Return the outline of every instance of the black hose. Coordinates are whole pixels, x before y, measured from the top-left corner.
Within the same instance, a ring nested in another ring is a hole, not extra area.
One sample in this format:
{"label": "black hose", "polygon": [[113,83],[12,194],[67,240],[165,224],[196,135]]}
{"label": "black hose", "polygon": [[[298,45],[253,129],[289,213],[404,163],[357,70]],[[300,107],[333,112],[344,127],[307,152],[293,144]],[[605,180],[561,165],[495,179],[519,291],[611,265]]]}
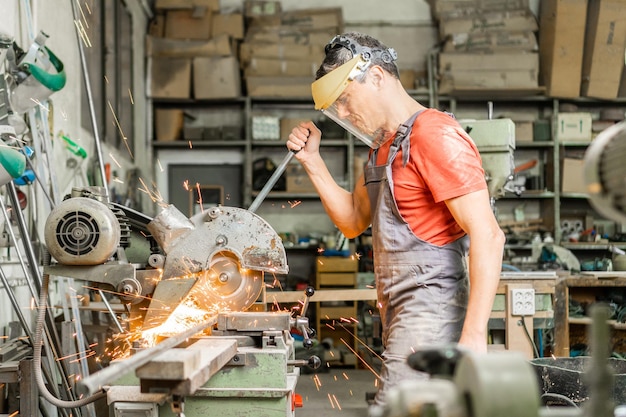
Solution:
{"label": "black hose", "polygon": [[69,401],[58,399],[49,392],[43,380],[41,369],[41,357],[43,341],[42,340],[43,326],[46,314],[48,293],[49,278],[49,274],[43,274],[42,284],[41,288],[35,332],[33,344],[34,346],[33,363],[35,379],[41,395],[51,404],[57,407],[64,408],[76,408],[84,406],[106,397],[106,392],[97,393],[93,395],[79,400]]}

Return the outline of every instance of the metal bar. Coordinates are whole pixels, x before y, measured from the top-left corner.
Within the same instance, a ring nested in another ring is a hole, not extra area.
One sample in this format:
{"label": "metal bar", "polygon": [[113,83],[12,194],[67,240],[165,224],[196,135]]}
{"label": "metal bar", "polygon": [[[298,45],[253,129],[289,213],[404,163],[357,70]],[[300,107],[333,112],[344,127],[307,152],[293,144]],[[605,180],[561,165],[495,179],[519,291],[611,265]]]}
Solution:
{"label": "metal bar", "polygon": [[105,295],[101,289],[98,289],[98,292],[104,304],[110,315],[110,316],[117,328],[120,333],[125,333],[124,329],[121,325],[118,319],[110,304],[106,298]]}
{"label": "metal bar", "polygon": [[[95,109],[93,102],[93,94],[91,90],[90,81],[83,44],[77,29],[76,34],[84,83],[92,126],[99,171],[105,195],[107,200],[109,199],[109,192],[106,181],[105,167],[102,150]],[[74,0],[70,0],[73,14],[75,21],[79,21],[80,17],[77,10],[76,1]]]}
{"label": "metal bar", "polygon": [[150,361],[160,353],[167,350],[175,347],[192,336],[217,323],[217,316],[213,316],[207,321],[174,336],[170,337],[151,348],[140,351],[130,358],[113,363],[79,382],[86,390],[87,394],[92,394],[102,390],[104,386],[135,370]]}
{"label": "metal bar", "polygon": [[257,196],[250,206],[248,210],[252,212],[256,212],[260,205],[272,189],[278,180],[285,170],[287,166],[295,154],[293,151],[288,151],[283,160],[277,167],[262,189]]}
{"label": "metal bar", "polygon": [[31,344],[33,341],[33,335],[30,328],[28,323],[22,313],[17,300],[11,288],[8,280],[1,266],[0,267],[0,278],[5,288],[7,294],[20,323],[26,335],[29,339]]}

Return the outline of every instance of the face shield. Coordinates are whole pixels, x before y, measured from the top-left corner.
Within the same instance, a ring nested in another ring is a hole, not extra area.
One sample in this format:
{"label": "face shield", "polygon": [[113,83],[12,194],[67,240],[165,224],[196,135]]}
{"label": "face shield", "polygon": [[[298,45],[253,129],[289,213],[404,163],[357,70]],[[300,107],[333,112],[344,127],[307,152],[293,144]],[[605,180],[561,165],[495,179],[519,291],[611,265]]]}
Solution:
{"label": "face shield", "polygon": [[364,77],[372,61],[364,59],[360,53],[349,61],[333,70],[324,76],[315,81],[312,85],[312,94],[316,109],[321,110],[324,114],[349,132],[372,148],[376,148],[381,145],[373,136],[362,131],[351,123],[348,118],[342,118],[341,113],[340,104],[337,100],[352,81]]}
{"label": "face shield", "polygon": [[343,104],[338,102],[338,99],[350,83],[355,80],[360,81],[364,78],[372,62],[373,54],[379,55],[386,62],[392,62],[398,57],[392,48],[384,50],[374,50],[357,44],[347,37],[339,36],[332,40],[328,47],[338,44],[350,50],[354,57],[349,61],[336,68],[312,83],[312,94],[316,109],[321,111],[328,117],[341,126],[357,138],[374,149],[379,147],[385,140],[384,134],[378,131],[371,133],[364,132],[351,122],[342,108]]}

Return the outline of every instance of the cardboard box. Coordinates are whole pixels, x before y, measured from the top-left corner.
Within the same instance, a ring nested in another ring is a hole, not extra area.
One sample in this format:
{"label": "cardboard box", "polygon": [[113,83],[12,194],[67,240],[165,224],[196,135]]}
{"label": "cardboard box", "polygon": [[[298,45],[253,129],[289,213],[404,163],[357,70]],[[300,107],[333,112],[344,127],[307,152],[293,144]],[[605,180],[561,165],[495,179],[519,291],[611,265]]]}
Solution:
{"label": "cardboard box", "polygon": [[160,38],[165,35],[165,15],[161,13],[157,13],[150,21],[148,25],[148,36],[156,37]]}
{"label": "cardboard box", "polygon": [[541,71],[541,84],[546,87],[546,95],[552,97],[574,98],[580,95],[584,40],[588,0],[542,0],[540,14],[539,43]]}
{"label": "cardboard box", "polygon": [[151,78],[150,84],[149,96],[153,98],[175,98],[184,99],[190,97],[191,89],[191,59],[183,58],[161,58],[153,57],[148,60],[149,73]]}
{"label": "cardboard box", "polygon": [[503,53],[490,54],[474,53],[442,53],[439,57],[439,71],[441,75],[439,90],[440,94],[447,94],[456,90],[469,89],[538,89],[538,53]]}
{"label": "cardboard box", "polygon": [[155,140],[159,142],[169,142],[181,139],[181,135],[184,121],[184,115],[182,110],[178,109],[162,109],[156,108],[154,114],[154,118]]}
{"label": "cardboard box", "polygon": [[556,131],[556,136],[559,142],[590,142],[592,138],[592,117],[590,113],[582,112],[578,112],[574,113],[558,113],[555,127]]}
{"label": "cardboard box", "polygon": [[561,165],[562,169],[562,176],[561,174],[562,184],[561,191],[565,193],[587,193],[584,180],[584,160],[582,159],[564,158]]}
{"label": "cardboard box", "polygon": [[524,10],[529,8],[529,4],[528,0],[427,0],[431,8],[431,13],[436,20],[444,19],[470,17],[480,16],[485,13],[485,10],[502,12],[520,10]]}
{"label": "cardboard box", "polygon": [[464,33],[454,34],[445,42],[443,52],[517,52],[523,51],[534,52],[538,51],[538,43],[534,32],[529,31],[517,32],[509,32],[505,31],[501,32],[473,33],[475,34]]}
{"label": "cardboard box", "polygon": [[288,164],[286,171],[286,178],[287,182],[286,191],[293,193],[315,193],[316,191],[312,183],[303,167],[298,163]]}
{"label": "cardboard box", "polygon": [[398,71],[400,76],[400,81],[403,87],[407,90],[414,90],[416,87],[416,83],[417,75],[415,70],[409,69],[402,69]]}
{"label": "cardboard box", "polygon": [[227,57],[199,57],[193,59],[193,80],[194,98],[201,99],[236,98],[240,97],[242,94],[240,70],[238,60],[233,56]]}
{"label": "cardboard box", "polygon": [[617,99],[624,63],[624,54],[626,43],[626,2],[622,0],[595,0],[590,2],[588,11],[582,71],[581,95],[588,97],[607,99]]}
{"label": "cardboard box", "polygon": [[530,90],[535,92],[539,89],[538,84],[538,73],[534,70],[517,71],[509,70],[489,70],[477,71],[456,71],[444,74],[440,79],[439,90],[439,94],[448,94],[465,90]]}
{"label": "cardboard box", "polygon": [[186,40],[162,38],[146,36],[146,53],[148,56],[169,57],[171,58],[180,57],[190,58],[202,56],[226,56],[233,55],[232,45],[229,39],[228,35],[221,35],[209,40]]}
{"label": "cardboard box", "polygon": [[321,63],[324,57],[324,45],[300,45],[277,43],[251,43],[245,42],[240,45],[240,50],[239,55],[241,63],[244,65],[248,64],[252,58],[264,58],[292,60],[305,59],[309,61],[315,61]]}
{"label": "cardboard box", "polygon": [[166,12],[165,25],[165,37],[173,39],[192,39],[207,40],[211,37],[212,17],[212,12],[204,9],[198,14],[197,9],[187,10],[169,10]]}
{"label": "cardboard box", "polygon": [[297,28],[279,25],[280,26],[259,26],[250,28],[246,31],[245,40],[250,43],[275,43],[301,45],[318,45],[325,46],[336,34],[335,30],[324,29],[313,31],[303,31]]}
{"label": "cardboard box", "polygon": [[515,125],[515,143],[526,143],[533,142],[533,121],[514,121]]}
{"label": "cardboard box", "polygon": [[246,78],[246,83],[247,95],[251,97],[271,97],[294,98],[311,98],[311,77],[291,77],[251,76]]}
{"label": "cardboard box", "polygon": [[155,9],[159,10],[176,9],[185,9],[204,8],[210,11],[214,11],[216,12],[220,10],[220,0],[155,0]]}
{"label": "cardboard box", "polygon": [[516,52],[501,52],[499,53],[441,53],[439,56],[439,64],[440,72],[462,70],[466,71],[471,70],[476,70],[480,71],[487,70],[511,71],[532,70],[538,71],[539,67],[539,59],[538,54],[534,53]]}
{"label": "cardboard box", "polygon": [[504,31],[515,32],[529,31],[533,32],[538,30],[538,24],[536,19],[532,13],[528,10],[518,10],[520,11],[500,12],[485,12],[479,17],[446,19],[439,22],[440,39],[444,39],[448,36],[458,33],[479,33]]}
{"label": "cardboard box", "polygon": [[292,60],[268,58],[258,58],[254,57],[245,65],[244,72],[245,76],[290,76],[311,77],[311,83],[315,78],[315,74],[319,66],[320,62],[311,61],[307,59],[297,60]]}
{"label": "cardboard box", "polygon": [[312,30],[331,29],[338,33],[343,33],[343,27],[344,25],[342,11],[342,7],[333,7],[329,8],[307,8],[282,12],[281,17],[281,24],[302,30]]}
{"label": "cardboard box", "polygon": [[211,34],[211,38],[224,34],[228,35],[234,39],[239,40],[244,40],[244,21],[242,13],[235,13],[223,14],[219,13],[213,15]]}

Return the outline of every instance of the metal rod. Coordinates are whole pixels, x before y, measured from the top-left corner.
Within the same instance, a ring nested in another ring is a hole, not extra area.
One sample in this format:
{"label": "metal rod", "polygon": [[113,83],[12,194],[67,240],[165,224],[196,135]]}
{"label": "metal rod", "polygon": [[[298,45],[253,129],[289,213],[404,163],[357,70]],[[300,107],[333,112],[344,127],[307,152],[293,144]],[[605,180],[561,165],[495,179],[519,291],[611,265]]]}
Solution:
{"label": "metal rod", "polygon": [[[83,44],[81,37],[76,29],[76,35],[81,63],[81,67],[83,74],[83,78],[87,99],[94,138],[94,141],[99,171],[106,198],[108,201],[109,197],[109,192],[106,181],[105,165],[104,163],[96,115],[95,108],[93,102],[93,95],[91,90],[90,81]],[[70,0],[75,21],[79,21],[80,17],[78,13],[75,0]]]}
{"label": "metal rod", "polygon": [[92,394],[102,390],[104,386],[139,368],[153,359],[160,353],[164,351],[175,347],[184,341],[216,323],[217,321],[217,316],[213,316],[206,321],[174,336],[170,337],[150,348],[140,351],[133,356],[127,359],[118,361],[82,380],[78,383],[85,388],[88,394]]}
{"label": "metal rod", "polygon": [[0,278],[12,305],[14,310],[23,329],[31,344],[33,343],[33,335],[31,331],[28,323],[23,315],[18,302],[11,288],[8,280],[1,266],[0,267]]}
{"label": "metal rod", "polygon": [[248,210],[252,212],[256,212],[256,211],[269,193],[285,170],[287,166],[295,154],[293,151],[288,151],[283,160],[277,167],[262,189],[257,196],[250,206]]}
{"label": "metal rod", "polygon": [[104,292],[100,289],[98,289],[98,292],[113,321],[120,333],[125,333],[124,329],[121,325],[117,317],[110,304],[106,298]]}
{"label": "metal rod", "polygon": [[[11,239],[11,243],[15,246],[17,255],[25,277],[28,286],[36,307],[38,304],[38,297],[37,292],[33,286],[32,280],[27,278],[30,275],[25,261],[20,250],[16,249],[18,248],[17,239],[14,231],[12,227],[7,227],[8,232]],[[0,197],[0,207],[2,211],[6,224],[9,225],[11,224],[11,220],[5,205],[4,200]]]}

